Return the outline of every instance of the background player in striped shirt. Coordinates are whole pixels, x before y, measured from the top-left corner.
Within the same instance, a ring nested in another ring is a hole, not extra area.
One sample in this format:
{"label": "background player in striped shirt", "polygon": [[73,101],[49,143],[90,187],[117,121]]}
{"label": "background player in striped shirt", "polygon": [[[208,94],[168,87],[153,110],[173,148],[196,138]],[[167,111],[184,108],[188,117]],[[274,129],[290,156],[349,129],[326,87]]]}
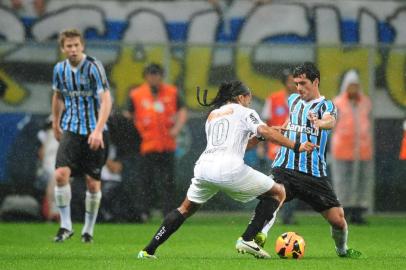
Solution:
{"label": "background player in striped shirt", "polygon": [[57,155],[55,175],[56,182],[55,193],[55,200],[60,213],[60,227],[54,240],[56,242],[62,242],[71,237],[73,233],[70,210],[71,190],[69,181],[71,176],[86,175],[87,189],[85,203],[86,207],[85,222],[82,232],[82,241],[88,243],[93,241],[93,232],[101,198],[101,184],[100,180],[101,170],[106,160],[107,154],[107,128],[106,123],[111,110],[111,99],[108,81],[103,66],[94,58],[84,54],[84,41],[80,31],[72,29],[61,32],[59,38],[60,49],[67,58],[55,65],[53,75],[53,86],[54,93],[52,101],[53,129],[55,137],[60,143]]}
{"label": "background player in striped shirt", "polygon": [[[310,153],[306,152],[300,153],[295,152],[285,147],[281,147],[273,164],[272,174],[276,182],[284,185],[286,192],[286,201],[298,198],[306,202],[316,211],[320,213],[330,224],[337,254],[341,257],[350,257],[355,258],[361,256],[360,252],[347,247],[348,228],[343,209],[335,193],[327,176],[326,165],[326,153],[328,137],[336,123],[337,111],[332,101],[326,99],[319,93],[320,72],[313,63],[307,62],[296,67],[293,73],[298,92],[290,96],[288,100],[289,110],[289,118],[282,127],[285,137],[300,143],[309,141],[319,146]],[[274,216],[256,237],[256,242],[263,247],[267,233],[275,220],[276,211]]]}

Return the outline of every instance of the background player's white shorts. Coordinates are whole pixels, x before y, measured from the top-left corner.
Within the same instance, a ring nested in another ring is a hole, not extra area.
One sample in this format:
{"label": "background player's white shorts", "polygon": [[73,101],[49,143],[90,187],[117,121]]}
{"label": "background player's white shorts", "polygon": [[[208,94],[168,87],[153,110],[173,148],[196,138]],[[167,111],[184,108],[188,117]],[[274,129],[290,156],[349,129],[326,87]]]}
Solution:
{"label": "background player's white shorts", "polygon": [[275,182],[274,181],[271,176],[266,175],[247,166],[248,168],[247,173],[243,173],[242,177],[236,177],[222,181],[217,181],[205,180],[194,177],[187,193],[187,198],[191,201],[200,204],[205,203],[219,191],[222,191],[235,200],[243,202],[247,202],[252,200],[271,189]]}

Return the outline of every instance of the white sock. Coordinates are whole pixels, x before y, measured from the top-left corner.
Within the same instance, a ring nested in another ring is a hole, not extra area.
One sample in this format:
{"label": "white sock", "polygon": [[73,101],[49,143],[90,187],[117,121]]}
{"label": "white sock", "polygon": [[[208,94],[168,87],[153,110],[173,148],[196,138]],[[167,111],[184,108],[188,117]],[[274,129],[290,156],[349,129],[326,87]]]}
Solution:
{"label": "white sock", "polygon": [[90,193],[88,190],[86,193],[85,206],[86,204],[85,222],[84,226],[82,230],[82,234],[87,233],[93,236],[94,227],[98,213],[99,208],[102,195],[101,191],[99,191],[95,193]]}
{"label": "white sock", "polygon": [[55,203],[59,211],[60,217],[60,227],[72,231],[71,210],[70,204],[71,200],[71,188],[70,184],[68,184],[64,186],[55,186]]}
{"label": "white sock", "polygon": [[344,230],[336,229],[332,227],[331,228],[331,232],[333,240],[334,238],[336,250],[339,255],[345,255],[347,251],[348,248],[347,245],[348,231],[347,226]]}
{"label": "white sock", "polygon": [[273,217],[267,224],[264,224],[266,225],[262,228],[261,232],[267,235],[268,235],[268,232],[272,227],[276,219],[277,211],[278,213],[279,208],[274,212]]}

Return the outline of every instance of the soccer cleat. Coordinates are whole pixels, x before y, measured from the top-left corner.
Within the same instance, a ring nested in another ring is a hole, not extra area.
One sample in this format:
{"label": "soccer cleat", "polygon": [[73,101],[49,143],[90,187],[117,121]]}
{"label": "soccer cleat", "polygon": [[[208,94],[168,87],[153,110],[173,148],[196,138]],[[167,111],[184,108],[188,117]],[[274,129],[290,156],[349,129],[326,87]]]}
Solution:
{"label": "soccer cleat", "polygon": [[358,258],[362,256],[362,253],[361,252],[351,248],[349,248],[348,250],[347,248],[346,254],[338,254],[339,257],[346,258],[350,258],[354,259]]}
{"label": "soccer cleat", "polygon": [[82,242],[85,243],[92,243],[93,241],[93,236],[88,233],[84,233],[81,237]]}
{"label": "soccer cleat", "polygon": [[265,244],[267,239],[267,235],[265,233],[259,232],[255,237],[254,239],[255,243],[256,243],[263,248]]}
{"label": "soccer cleat", "polygon": [[241,237],[237,240],[236,244],[236,248],[238,252],[243,254],[248,253],[252,255],[257,258],[270,258],[270,255],[264,250],[254,241],[244,241]]}
{"label": "soccer cleat", "polygon": [[139,252],[137,258],[140,259],[156,259],[158,258],[154,255],[151,255],[146,252],[146,251],[143,250]]}
{"label": "soccer cleat", "polygon": [[73,231],[70,231],[64,228],[59,228],[57,234],[54,239],[54,242],[63,242],[68,239],[72,237],[74,233]]}

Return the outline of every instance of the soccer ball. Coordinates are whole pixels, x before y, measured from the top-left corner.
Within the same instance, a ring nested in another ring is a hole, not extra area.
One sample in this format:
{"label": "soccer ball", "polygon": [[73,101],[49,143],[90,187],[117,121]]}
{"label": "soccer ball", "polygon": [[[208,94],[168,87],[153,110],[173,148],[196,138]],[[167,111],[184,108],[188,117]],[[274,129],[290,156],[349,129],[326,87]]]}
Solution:
{"label": "soccer ball", "polygon": [[289,259],[293,258],[294,259],[299,259],[303,257],[304,256],[305,248],[305,242],[303,238],[301,236],[294,232],[285,232],[278,237],[275,244],[275,250],[277,254],[278,254],[280,258]]}

